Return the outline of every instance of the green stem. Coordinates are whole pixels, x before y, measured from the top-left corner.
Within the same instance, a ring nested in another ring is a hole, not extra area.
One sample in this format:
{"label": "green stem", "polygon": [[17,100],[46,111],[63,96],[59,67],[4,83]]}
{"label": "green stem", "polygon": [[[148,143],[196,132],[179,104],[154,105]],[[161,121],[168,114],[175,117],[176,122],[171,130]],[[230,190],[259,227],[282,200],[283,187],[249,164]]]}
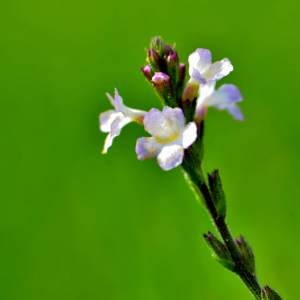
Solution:
{"label": "green stem", "polygon": [[257,299],[261,299],[261,289],[259,284],[256,278],[253,274],[249,272],[242,261],[241,257],[228,226],[225,221],[223,217],[218,216],[214,203],[212,199],[208,188],[205,182],[201,181],[203,182],[198,182],[197,187],[200,191],[203,197],[210,214],[212,217],[214,223],[230,253],[233,260],[235,264],[235,271],[243,281],[255,297]]}
{"label": "green stem", "polygon": [[230,253],[235,265],[235,272],[241,279],[245,284],[256,299],[259,300],[261,299],[261,288],[254,274],[249,272],[244,264],[238,249],[235,243],[231,233],[223,217],[219,216],[213,200],[210,193],[209,189],[204,179],[201,168],[197,172],[192,162],[194,162],[193,153],[187,152],[182,166],[195,186],[197,193],[201,196],[208,211],[211,216],[213,221],[225,244]]}

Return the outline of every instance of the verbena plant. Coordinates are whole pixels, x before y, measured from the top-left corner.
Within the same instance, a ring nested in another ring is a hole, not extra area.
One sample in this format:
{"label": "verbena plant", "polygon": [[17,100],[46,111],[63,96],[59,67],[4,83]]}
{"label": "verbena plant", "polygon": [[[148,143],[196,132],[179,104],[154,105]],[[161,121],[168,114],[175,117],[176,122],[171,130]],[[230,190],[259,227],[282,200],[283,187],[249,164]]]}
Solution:
{"label": "verbena plant", "polygon": [[[158,36],[151,40],[149,49],[147,51],[147,64],[142,68],[142,72],[162,99],[164,107],[160,110],[155,108],[151,108],[148,112],[130,108],[124,105],[123,100],[116,89],[114,95],[106,94],[114,109],[105,112],[100,114],[100,130],[108,133],[104,144],[103,153],[106,153],[113,142],[114,138],[118,136],[124,126],[131,122],[135,122],[143,126],[151,137],[142,137],[137,140],[135,149],[138,159],[142,160],[156,158],[159,166],[166,171],[181,166],[190,185],[201,198],[216,227],[220,237],[215,236],[212,232],[204,233],[204,239],[212,250],[214,257],[226,268],[239,276],[256,299],[275,300],[283,299],[273,290],[267,286],[261,287],[257,279],[254,254],[249,244],[242,235],[234,239],[226,222],[226,202],[219,171],[215,170],[206,176],[202,170],[203,156],[203,142],[205,117],[210,106],[220,110],[225,110],[237,120],[243,120],[243,115],[237,104],[242,101],[242,96],[238,88],[232,84],[224,84],[216,88],[217,81],[228,75],[233,69],[231,62],[226,58],[213,63],[211,53],[208,49],[199,48],[190,55],[188,61],[188,73],[186,69],[186,65],[180,62],[178,54],[174,48],[166,43]],[[187,72],[189,77],[186,81]]]}

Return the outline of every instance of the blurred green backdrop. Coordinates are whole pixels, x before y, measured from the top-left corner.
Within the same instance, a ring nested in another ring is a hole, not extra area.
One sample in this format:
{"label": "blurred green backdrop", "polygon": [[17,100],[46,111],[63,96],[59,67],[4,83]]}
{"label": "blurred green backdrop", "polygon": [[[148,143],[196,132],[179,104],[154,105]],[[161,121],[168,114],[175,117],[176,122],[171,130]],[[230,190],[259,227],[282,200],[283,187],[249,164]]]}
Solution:
{"label": "blurred green backdrop", "polygon": [[98,113],[110,108],[104,93],[117,87],[128,105],[143,109],[161,105],[139,71],[145,57],[145,49],[151,36],[160,34],[169,42],[176,42],[182,61],[197,47],[211,48],[215,59],[230,57],[236,70],[223,81],[238,84],[246,100],[242,105],[247,120],[243,123],[235,122],[229,115],[211,110],[208,117],[206,137],[206,170],[217,167],[221,170],[228,199],[229,222],[235,234],[244,233],[255,249],[260,281],[277,289],[285,299],[299,300],[300,251],[299,186],[300,175],[299,68],[300,35],[299,18],[300,6],[296,0],[276,1],[219,1],[127,1],[13,0],[1,2],[0,80],[1,92],[1,191],[0,214],[0,300],[59,299],[147,300],[252,299],[240,280],[214,262],[200,234],[213,228],[207,215],[185,183],[179,169],[169,172],[162,172],[154,161],[140,162],[135,158],[134,147],[136,138],[145,134],[142,129],[131,124],[116,141],[108,155],[101,157],[100,152],[105,135],[98,132]]}

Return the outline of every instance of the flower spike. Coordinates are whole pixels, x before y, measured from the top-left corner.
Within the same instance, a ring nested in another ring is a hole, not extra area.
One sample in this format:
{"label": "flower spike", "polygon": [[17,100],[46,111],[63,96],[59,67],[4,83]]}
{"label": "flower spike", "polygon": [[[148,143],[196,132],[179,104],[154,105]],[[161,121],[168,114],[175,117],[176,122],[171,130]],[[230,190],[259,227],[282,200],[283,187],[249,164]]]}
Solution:
{"label": "flower spike", "polygon": [[217,81],[228,75],[234,69],[228,58],[212,63],[212,55],[208,49],[198,48],[188,58],[189,66],[188,70],[190,77],[186,84],[186,65],[180,61],[179,56],[174,47],[167,44],[159,37],[155,37],[151,41],[147,54],[147,63],[141,70],[144,76],[152,85],[162,99],[164,107],[160,110],[153,108],[147,112],[130,108],[124,105],[122,99],[116,89],[114,97],[107,95],[114,109],[105,112],[100,115],[100,130],[108,133],[104,145],[103,153],[107,152],[115,137],[119,135],[123,127],[132,122],[141,123],[150,135],[149,137],[142,137],[137,140],[135,150],[139,160],[156,158],[158,164],[163,170],[167,171],[181,165],[189,184],[201,199],[219,233],[218,237],[210,232],[204,235],[205,240],[212,249],[215,257],[224,267],[238,275],[245,284],[255,299],[278,300],[282,299],[275,291],[267,286],[262,287],[258,281],[255,270],[255,258],[252,249],[242,236],[235,239],[228,226],[226,218],[227,214],[226,199],[221,178],[217,169],[206,176],[203,170],[204,136],[204,119],[209,107],[214,107],[219,110],[227,110],[236,120],[243,120],[243,114],[237,104],[243,100],[240,90],[233,84],[225,84],[216,88]]}

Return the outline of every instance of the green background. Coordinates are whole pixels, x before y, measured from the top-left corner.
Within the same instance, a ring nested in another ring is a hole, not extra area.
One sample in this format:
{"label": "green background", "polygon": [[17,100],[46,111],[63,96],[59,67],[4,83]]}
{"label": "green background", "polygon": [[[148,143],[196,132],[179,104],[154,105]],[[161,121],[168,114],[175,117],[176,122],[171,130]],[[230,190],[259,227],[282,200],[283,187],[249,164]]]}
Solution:
{"label": "green background", "polygon": [[299,113],[299,54],[300,48],[299,5],[296,0],[276,1],[130,1],[12,0],[1,2],[0,80],[1,94],[1,165],[0,238],[0,300],[91,299],[116,300],[187,300],[252,299],[240,280],[215,263],[202,239],[202,233],[213,228],[206,213],[196,200],[183,179],[180,169],[164,173],[153,160],[142,163],[136,159],[134,148],[136,138],[145,135],[141,127],[131,125],[126,128],[105,157],[100,154],[105,135],[98,131],[98,113],[110,108],[104,93],[117,87],[128,105],[145,110],[151,107],[160,107],[159,101],[139,71],[145,59],[145,49],[151,36],[160,34],[170,43],[176,42],[182,60],[186,61],[189,53],[198,47],[211,48],[215,59],[230,57],[236,70],[222,82],[238,84],[245,98],[242,107],[247,119],[242,123],[236,122],[228,114],[210,110],[207,120],[205,166],[207,171],[215,167],[220,168],[228,200],[229,214],[228,219],[234,234],[244,233],[256,252],[258,274],[262,284],[268,283],[282,293],[284,299],[299,300],[300,250],[299,229],[300,132]]}

